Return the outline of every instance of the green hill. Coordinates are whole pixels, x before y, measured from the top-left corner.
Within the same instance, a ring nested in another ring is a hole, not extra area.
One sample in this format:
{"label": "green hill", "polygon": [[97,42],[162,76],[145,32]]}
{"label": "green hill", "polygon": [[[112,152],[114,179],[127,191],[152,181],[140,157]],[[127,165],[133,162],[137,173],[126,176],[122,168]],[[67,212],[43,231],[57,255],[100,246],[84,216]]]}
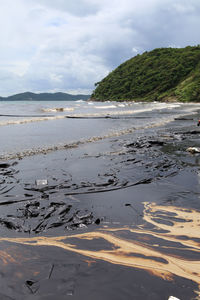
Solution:
{"label": "green hill", "polygon": [[65,93],[60,93],[62,92],[56,93],[37,93],[39,94],[28,92],[24,92],[26,93],[22,93],[14,95],[7,97],[0,97],[0,100],[7,101],[66,101],[81,100],[85,100],[89,99],[90,95],[82,95],[84,94],[73,95]]}
{"label": "green hill", "polygon": [[119,66],[101,81],[95,84],[96,87],[90,99],[102,101],[109,100],[123,101],[127,100],[144,101],[181,101],[185,102],[189,101],[196,102],[200,102],[200,45],[193,47],[189,46],[185,48],[159,48],[152,51],[143,53],[142,55],[138,55],[128,60]]}

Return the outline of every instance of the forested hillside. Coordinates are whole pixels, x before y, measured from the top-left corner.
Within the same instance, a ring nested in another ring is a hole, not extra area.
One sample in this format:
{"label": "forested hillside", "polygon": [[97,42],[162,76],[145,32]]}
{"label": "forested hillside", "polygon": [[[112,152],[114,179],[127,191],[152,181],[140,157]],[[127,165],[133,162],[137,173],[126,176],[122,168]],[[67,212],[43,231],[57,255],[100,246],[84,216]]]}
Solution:
{"label": "forested hillside", "polygon": [[189,46],[185,48],[159,48],[152,51],[143,53],[142,55],[138,55],[128,60],[119,66],[101,81],[95,84],[96,88],[91,97],[92,99],[101,101],[110,100],[123,101],[127,100],[144,101],[187,101],[200,102],[200,46],[193,47]]}

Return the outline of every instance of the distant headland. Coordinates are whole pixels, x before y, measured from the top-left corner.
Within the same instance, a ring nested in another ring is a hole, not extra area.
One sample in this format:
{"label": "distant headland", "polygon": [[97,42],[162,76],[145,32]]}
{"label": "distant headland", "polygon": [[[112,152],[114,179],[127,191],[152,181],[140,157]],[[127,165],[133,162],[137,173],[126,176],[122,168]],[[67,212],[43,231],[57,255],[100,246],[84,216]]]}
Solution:
{"label": "distant headland", "polygon": [[60,92],[56,93],[41,93],[23,92],[25,93],[21,93],[6,97],[0,97],[0,101],[69,101],[84,100],[88,100],[90,97],[90,95],[79,94],[75,95]]}
{"label": "distant headland", "polygon": [[126,101],[130,100],[139,101],[163,101],[200,102],[200,45],[196,46],[190,46],[183,48],[159,48],[152,51],[143,53],[132,58],[123,63],[101,81],[95,84],[96,88],[91,96],[91,100],[98,101],[104,101],[108,100],[117,101]]}

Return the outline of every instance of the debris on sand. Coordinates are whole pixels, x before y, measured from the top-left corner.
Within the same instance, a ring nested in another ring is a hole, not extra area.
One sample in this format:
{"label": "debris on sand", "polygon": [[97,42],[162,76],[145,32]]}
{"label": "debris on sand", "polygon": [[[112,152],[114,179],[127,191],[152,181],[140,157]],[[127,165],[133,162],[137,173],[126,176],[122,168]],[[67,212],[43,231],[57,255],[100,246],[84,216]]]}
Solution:
{"label": "debris on sand", "polygon": [[37,186],[42,185],[48,185],[48,181],[45,179],[39,179],[35,181],[35,183]]}
{"label": "debris on sand", "polygon": [[75,229],[86,228],[88,225],[93,224],[99,225],[101,219],[94,220],[93,213],[86,210],[73,210],[72,205],[62,202],[51,202],[46,206],[42,206],[39,201],[33,201],[35,202],[30,202],[21,207],[17,209],[16,215],[8,215],[4,217],[0,218],[0,225],[2,225],[8,229],[13,230],[20,232],[33,232],[37,234],[50,229],[63,226],[63,229],[71,230]]}
{"label": "debris on sand", "polygon": [[196,153],[200,153],[200,147],[190,147],[185,150],[193,154]]}

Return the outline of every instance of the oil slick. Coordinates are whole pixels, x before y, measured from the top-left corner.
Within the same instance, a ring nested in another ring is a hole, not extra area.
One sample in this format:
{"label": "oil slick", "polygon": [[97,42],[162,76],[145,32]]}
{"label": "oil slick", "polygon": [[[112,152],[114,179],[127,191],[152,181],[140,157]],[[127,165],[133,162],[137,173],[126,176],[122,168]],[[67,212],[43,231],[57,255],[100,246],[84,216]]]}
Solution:
{"label": "oil slick", "polygon": [[[114,264],[145,270],[156,276],[158,276],[166,280],[173,280],[173,276],[178,276],[195,282],[200,290],[199,280],[200,276],[200,262],[197,258],[198,253],[200,253],[200,212],[196,210],[170,206],[160,206],[153,203],[144,203],[144,224],[137,227],[109,228],[104,228],[94,232],[90,232],[65,236],[51,237],[44,237],[44,236],[29,238],[1,238],[0,241],[6,241],[19,244],[34,246],[53,246],[82,255],[93,260],[102,260]],[[101,244],[101,249],[88,250],[85,245],[89,244],[91,249],[91,244],[95,245],[97,239]],[[84,241],[84,248],[85,249],[81,249],[81,241]],[[200,291],[195,292],[200,296]]]}
{"label": "oil slick", "polygon": [[[154,204],[144,203],[145,207],[144,214],[144,220],[148,223],[150,223],[155,226],[155,227],[166,231],[165,233],[161,234],[162,233],[157,234],[151,231],[150,234],[154,235],[166,240],[174,242],[178,242],[185,246],[189,248],[190,247],[195,248],[192,250],[200,252],[200,211],[196,211],[196,210],[177,207],[169,206],[158,206]],[[165,220],[166,221],[170,222],[170,225],[164,224]],[[187,240],[182,240],[183,235]]]}

